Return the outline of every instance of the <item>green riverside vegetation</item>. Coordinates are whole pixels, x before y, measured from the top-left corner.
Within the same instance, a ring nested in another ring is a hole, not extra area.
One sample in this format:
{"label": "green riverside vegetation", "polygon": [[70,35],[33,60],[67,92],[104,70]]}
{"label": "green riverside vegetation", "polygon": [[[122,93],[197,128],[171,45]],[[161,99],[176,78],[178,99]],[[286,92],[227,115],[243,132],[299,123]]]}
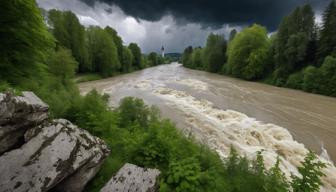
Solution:
{"label": "green riverside vegetation", "polygon": [[314,12],[309,4],[297,8],[289,15],[284,17],[278,28],[277,32],[268,37],[268,31],[262,26],[255,24],[242,30],[238,33],[235,29],[231,31],[228,42],[222,35],[209,34],[205,48],[194,48],[190,46],[185,49],[182,58],[182,62],[185,67],[213,72],[253,81],[260,81],[274,85],[279,86],[303,90],[309,92],[332,96],[336,97],[336,1],[332,0],[323,15],[323,22],[321,27],[315,23]]}
{"label": "green riverside vegetation", "polygon": [[262,152],[258,152],[255,159],[251,160],[239,155],[233,147],[227,158],[221,159],[216,152],[197,142],[191,137],[185,137],[169,120],[161,119],[157,108],[145,105],[142,100],[129,97],[123,99],[117,109],[111,110],[107,108],[108,97],[99,95],[95,90],[75,102],[67,112],[66,117],[81,127],[86,127],[91,133],[104,139],[111,150],[111,154],[105,162],[95,178],[90,182],[86,189],[88,191],[99,191],[104,184],[127,162],[150,168],[158,168],[162,173],[160,177],[160,192],[199,192],[203,191],[224,192],[286,192],[292,190],[296,192],[317,192],[322,183],[320,177],[324,175],[320,170],[326,166],[318,160],[314,153],[310,152],[299,169],[302,177],[292,176],[293,181],[289,182],[279,168],[279,159],[271,169],[267,170],[264,165]]}
{"label": "green riverside vegetation", "polygon": [[[87,186],[86,191],[98,191],[124,163],[129,162],[145,167],[160,169],[162,173],[160,177],[160,191],[165,192],[175,191],[180,192],[209,191],[248,192],[281,192],[286,191],[305,192],[318,191],[321,184],[322,168],[326,166],[319,161],[314,153],[310,152],[307,156],[299,169],[301,176],[293,176],[291,181],[287,180],[279,167],[280,159],[270,170],[264,167],[262,152],[256,153],[256,158],[251,160],[239,155],[237,151],[232,148],[228,158],[221,159],[216,152],[197,142],[191,137],[186,137],[168,120],[162,119],[157,108],[145,105],[142,100],[134,98],[124,98],[117,109],[109,109],[107,105],[108,97],[100,95],[96,91],[92,91],[85,96],[80,96],[77,86],[72,80],[77,73],[97,73],[101,76],[105,77],[120,73],[124,73],[161,63],[160,58],[154,52],[147,57],[142,54],[139,46],[133,43],[126,47],[114,29],[108,27],[104,29],[97,27],[86,28],[80,25],[76,16],[70,12],[62,12],[54,10],[47,12],[39,9],[34,0],[12,0],[0,2],[0,42],[0,91],[13,90],[19,93],[21,89],[33,91],[49,105],[52,117],[59,118],[66,118],[94,135],[103,138],[111,150],[111,154],[104,163],[98,174]],[[256,45],[257,49],[243,48],[253,53],[247,62],[242,63],[244,69],[251,79],[257,78],[267,67],[253,71],[252,67],[258,63],[257,55],[263,58],[267,49],[270,45],[267,40],[265,29],[259,26],[255,26],[245,31],[247,40]],[[203,58],[210,64],[207,69],[211,71],[219,70],[218,61],[226,61],[226,41],[221,36],[212,36],[209,40],[205,51],[199,49],[192,59],[197,60]],[[334,58],[329,57],[321,67],[313,67],[306,69],[308,74],[325,73],[333,66]],[[235,41],[236,46],[245,41],[244,34]],[[256,42],[249,36],[258,35],[257,39],[263,42]],[[305,76],[304,81],[315,80],[315,78]],[[194,53],[191,47],[190,54]]]}

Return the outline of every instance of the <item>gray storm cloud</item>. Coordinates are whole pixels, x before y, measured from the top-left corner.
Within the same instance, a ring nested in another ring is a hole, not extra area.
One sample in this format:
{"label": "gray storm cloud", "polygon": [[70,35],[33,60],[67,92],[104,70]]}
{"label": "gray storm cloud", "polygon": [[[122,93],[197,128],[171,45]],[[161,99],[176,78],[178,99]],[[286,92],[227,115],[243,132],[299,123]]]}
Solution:
{"label": "gray storm cloud", "polygon": [[223,23],[243,25],[255,23],[262,24],[272,31],[276,29],[282,17],[286,15],[293,10],[296,6],[308,3],[318,10],[325,6],[331,0],[205,0],[207,1],[201,0],[80,0],[91,6],[95,6],[96,3],[103,2],[120,7],[127,15],[130,15],[136,18],[152,21],[158,21],[163,17],[169,14],[176,18],[179,23],[187,22],[196,23],[200,23],[203,27],[222,28]]}
{"label": "gray storm cloud", "polygon": [[[100,27],[110,26],[116,29],[126,45],[132,42],[138,43],[144,52],[147,53],[153,51],[159,51],[163,44],[166,48],[167,52],[182,52],[185,47],[190,45],[195,46],[203,46],[209,33],[213,32],[225,35],[228,35],[233,27],[228,25],[225,25],[215,30],[209,27],[205,28],[196,23],[186,23],[182,25],[177,23],[176,19],[170,15],[165,16],[157,21],[148,21],[141,19],[135,19],[134,17],[126,15],[119,7],[103,3],[97,3],[93,6],[90,6],[78,0],[37,0],[38,5],[45,9],[71,10],[77,15],[81,23],[86,26],[95,25],[102,26]],[[241,29],[240,25],[234,28]]]}
{"label": "gray storm cloud", "polygon": [[[115,28],[123,39],[125,44],[134,42],[138,43],[144,52],[159,51],[163,44],[166,48],[167,52],[182,52],[184,48],[190,45],[195,47],[204,46],[208,34],[212,32],[225,35],[227,37],[230,31],[234,28],[238,30],[245,26],[258,21],[260,15],[267,14],[269,10],[262,13],[255,13],[255,16],[247,14],[247,16],[241,15],[235,20],[231,18],[227,20],[223,19],[221,24],[217,19],[206,18],[208,9],[213,5],[204,6],[204,16],[198,9],[199,4],[190,5],[192,12],[179,13],[180,7],[170,7],[170,4],[164,5],[151,5],[145,4],[151,1],[140,1],[144,3],[138,5],[140,6],[136,11],[134,8],[138,1],[132,4],[128,1],[113,1],[103,0],[99,1],[89,0],[54,0],[37,0],[38,5],[47,10],[51,9],[70,10],[76,14],[82,24],[86,26],[97,25],[102,27],[109,26]],[[270,10],[281,2],[284,4],[278,10],[288,9],[288,1],[293,2],[292,0],[280,1],[266,1],[274,3],[265,3],[265,0],[258,0],[252,2],[259,2],[259,6],[269,6]],[[310,0],[318,11],[328,1],[326,0]],[[267,26],[276,26],[278,22],[276,18],[281,14],[274,10],[274,18],[266,22]],[[244,2],[241,6],[251,5],[250,9],[253,9],[255,5]],[[237,9],[235,14],[239,15],[239,12],[247,8],[243,8]],[[181,0],[181,7],[187,1]],[[234,3],[231,8],[234,9],[236,5]],[[300,2],[304,0],[297,0],[296,3]],[[147,5],[147,9],[141,7]],[[145,9],[149,13],[143,13]],[[212,11],[216,12],[217,8]]]}

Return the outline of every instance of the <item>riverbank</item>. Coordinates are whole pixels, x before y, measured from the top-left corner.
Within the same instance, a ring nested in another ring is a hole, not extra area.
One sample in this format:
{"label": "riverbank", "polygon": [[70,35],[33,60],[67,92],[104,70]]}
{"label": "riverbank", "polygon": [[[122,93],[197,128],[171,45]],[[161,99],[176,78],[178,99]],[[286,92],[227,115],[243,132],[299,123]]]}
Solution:
{"label": "riverbank", "polygon": [[[244,81],[206,72],[187,69],[178,63],[149,68],[144,70],[107,79],[79,84],[82,95],[94,88],[110,96],[109,106],[117,106],[122,97],[129,96],[141,98],[148,104],[156,105],[161,111],[163,117],[171,119],[179,127],[183,127],[185,133],[195,135],[201,141],[208,144],[224,155],[228,152],[226,148],[232,144],[239,147],[241,153],[248,155],[257,150],[263,149],[269,152],[269,159],[279,154],[284,157],[284,161],[287,167],[300,161],[308,148],[320,154],[322,143],[333,161],[336,157],[335,140],[336,130],[334,126],[336,122],[336,98],[321,96],[290,89],[276,87],[260,83]],[[324,153],[323,158],[328,159],[328,154]],[[224,135],[226,139],[220,137]]]}
{"label": "riverbank", "polygon": [[87,74],[77,74],[73,79],[74,82],[77,83],[81,83],[85,82],[99,80],[104,78],[100,75],[96,73],[89,73]]}

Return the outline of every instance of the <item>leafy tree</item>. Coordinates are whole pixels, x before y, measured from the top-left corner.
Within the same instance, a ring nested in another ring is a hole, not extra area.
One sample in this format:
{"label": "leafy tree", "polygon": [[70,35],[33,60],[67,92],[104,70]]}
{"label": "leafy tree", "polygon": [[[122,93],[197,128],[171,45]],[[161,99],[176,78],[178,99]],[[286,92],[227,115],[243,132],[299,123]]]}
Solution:
{"label": "leafy tree", "polygon": [[[72,101],[78,94],[77,90],[73,83],[68,78],[72,73],[71,67],[64,70],[54,66],[55,62],[51,62],[60,52],[54,54],[55,40],[48,31],[41,15],[40,10],[34,0],[15,0],[13,1],[2,1],[0,8],[0,21],[2,24],[0,31],[0,80],[5,87],[10,87],[21,90],[28,90],[33,91],[44,101],[49,105],[51,117],[61,117],[67,109]],[[67,57],[65,61],[67,66],[71,66],[75,65],[71,57]],[[65,56],[69,56],[66,52]]]}
{"label": "leafy tree", "polygon": [[112,28],[108,26],[104,28],[104,30],[111,35],[112,38],[117,48],[118,55],[118,59],[123,67],[124,63],[123,62],[124,57],[123,56],[123,52],[124,48],[122,38],[118,35],[117,31]]}
{"label": "leafy tree", "polygon": [[323,173],[321,170],[326,167],[326,165],[317,159],[317,157],[315,153],[311,152],[309,152],[305,158],[304,162],[302,162],[302,166],[298,168],[298,170],[301,175],[301,177],[296,176],[292,176],[292,180],[291,184],[293,189],[293,192],[318,192],[320,187],[322,184],[321,177],[325,175]]}
{"label": "leafy tree", "polygon": [[198,69],[202,69],[203,65],[203,58],[202,60],[203,53],[203,49],[201,48],[198,48],[194,49],[194,50],[192,54],[192,61],[193,65],[192,68]]}
{"label": "leafy tree", "polygon": [[70,50],[69,50],[61,48],[59,50],[55,52],[49,57],[48,62],[50,72],[60,79],[60,81],[65,85],[67,85],[69,80],[74,77],[78,64],[77,62],[72,55]]}
{"label": "leafy tree", "polygon": [[142,65],[144,68],[149,67],[151,67],[149,65],[147,56],[143,55],[142,54],[141,61]]}
{"label": "leafy tree", "polygon": [[325,11],[323,15],[323,24],[322,29],[320,33],[319,45],[318,52],[319,58],[322,62],[326,56],[330,55],[336,57],[336,35],[335,37],[336,31],[336,1],[332,0],[329,5]]}
{"label": "leafy tree", "polygon": [[191,67],[193,66],[192,59],[193,48],[194,47],[190,46],[186,48],[183,53],[182,58],[182,62],[185,67]]}
{"label": "leafy tree", "polygon": [[262,191],[265,189],[263,189],[266,182],[266,169],[264,165],[264,161],[263,159],[262,152],[258,151],[257,154],[256,158],[252,163],[252,170],[256,178],[254,182],[258,189],[259,187],[258,191]]}
{"label": "leafy tree", "polygon": [[[157,65],[160,64],[164,64],[165,62],[165,57],[164,59],[161,55],[157,55]],[[167,58],[167,57],[166,56],[166,58]]]}
{"label": "leafy tree", "polygon": [[157,53],[153,52],[151,52],[148,56],[148,62],[149,66],[154,66],[158,65],[158,61],[159,63],[158,58],[158,57]]}
{"label": "leafy tree", "polygon": [[279,166],[280,160],[278,156],[275,166],[271,168],[266,176],[266,180],[267,180],[265,187],[265,191],[274,192],[288,192],[289,187],[289,183],[288,183],[284,174],[281,170]]}
{"label": "leafy tree", "polygon": [[207,40],[206,46],[204,49],[204,56],[203,60],[204,60],[205,69],[210,72],[219,72],[226,61],[226,57],[225,56],[227,45],[225,40],[223,36],[214,34],[211,33],[208,37]]}
{"label": "leafy tree", "polygon": [[132,64],[134,59],[133,55],[130,49],[126,47],[123,47],[122,62],[121,62],[122,64],[123,72],[131,72],[132,68]]}
{"label": "leafy tree", "polygon": [[235,29],[234,29],[230,31],[229,41],[232,41],[236,35],[237,34],[237,30]]}
{"label": "leafy tree", "polygon": [[282,82],[278,85],[283,85],[287,78],[290,73],[300,70],[308,64],[314,60],[315,49],[316,39],[316,27],[314,21],[314,14],[310,5],[305,5],[305,6],[296,8],[290,15],[284,18],[279,26],[274,48],[275,52],[274,58],[276,65],[276,70],[274,74],[275,81]]}
{"label": "leafy tree", "polygon": [[85,72],[90,71],[92,68],[90,61],[89,63],[88,50],[85,29],[80,23],[76,15],[70,11],[64,11],[64,12],[56,10],[50,10],[48,17],[49,24],[51,25],[51,30],[54,36],[57,40],[59,45],[67,48],[71,50],[73,55],[76,59],[79,64],[79,72]]}
{"label": "leafy tree", "polygon": [[231,146],[230,151],[230,153],[226,161],[226,165],[228,174],[233,175],[235,175],[235,173],[238,167],[239,155],[237,151]]}
{"label": "leafy tree", "polygon": [[249,182],[254,178],[251,170],[250,169],[250,163],[247,159],[246,157],[240,157],[237,151],[231,146],[229,157],[224,160],[225,166],[225,177],[227,180],[228,184],[228,188],[226,191],[234,192],[253,191],[254,187],[252,186],[253,182]]}
{"label": "leafy tree", "polygon": [[254,80],[262,78],[263,76],[269,60],[269,51],[270,47],[266,29],[264,27],[257,25],[253,25],[253,26],[245,29],[237,35],[230,44],[228,51],[228,72],[237,77],[243,78],[249,80]]}
{"label": "leafy tree", "polygon": [[136,69],[142,69],[143,67],[142,60],[142,56],[140,47],[135,43],[130,43],[128,47],[132,52],[134,58],[133,63],[133,67]]}
{"label": "leafy tree", "polygon": [[43,19],[38,8],[37,8],[35,0],[12,0],[10,1],[1,1],[0,12],[0,21],[1,25],[0,32],[0,76],[2,81],[4,81],[13,86],[19,86],[32,89],[37,87],[44,83],[43,79],[45,79],[45,61],[49,54],[54,49],[54,39],[48,32],[46,27],[43,22]]}
{"label": "leafy tree", "polygon": [[90,27],[88,30],[88,34],[90,50],[90,57],[92,61],[92,63],[94,63],[95,72],[96,72],[100,73],[103,77],[107,77],[112,75],[119,70],[120,66],[120,63],[118,57],[117,49],[115,44],[111,36],[104,30],[98,27]]}

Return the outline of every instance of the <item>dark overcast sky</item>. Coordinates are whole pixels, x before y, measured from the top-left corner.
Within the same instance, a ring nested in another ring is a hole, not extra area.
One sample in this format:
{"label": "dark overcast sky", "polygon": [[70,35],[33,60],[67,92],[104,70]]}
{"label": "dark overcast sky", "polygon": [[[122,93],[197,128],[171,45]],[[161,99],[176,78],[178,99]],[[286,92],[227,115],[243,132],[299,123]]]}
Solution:
{"label": "dark overcast sky", "polygon": [[203,46],[207,35],[211,32],[221,33],[227,35],[232,28],[240,29],[245,26],[255,23],[261,24],[267,27],[271,33],[276,29],[282,17],[291,12],[296,6],[310,3],[314,8],[318,21],[320,18],[321,12],[330,0],[36,0],[41,7],[48,9],[57,8],[55,9],[71,10],[77,14],[84,25],[99,25],[103,27],[109,25],[115,28],[123,38],[126,44],[134,41],[138,43],[145,52],[158,51],[163,43],[169,52],[181,52],[187,45],[199,46]]}
{"label": "dark overcast sky", "polygon": [[270,30],[274,30],[283,16],[287,14],[297,6],[302,4],[309,3],[317,9],[319,9],[325,5],[329,0],[81,0],[91,6],[93,6],[98,1],[119,6],[127,15],[131,15],[135,17],[151,21],[158,21],[165,15],[170,14],[174,16],[177,20],[201,23],[206,26],[221,27],[224,23],[237,24],[245,24],[258,23],[267,26]]}

